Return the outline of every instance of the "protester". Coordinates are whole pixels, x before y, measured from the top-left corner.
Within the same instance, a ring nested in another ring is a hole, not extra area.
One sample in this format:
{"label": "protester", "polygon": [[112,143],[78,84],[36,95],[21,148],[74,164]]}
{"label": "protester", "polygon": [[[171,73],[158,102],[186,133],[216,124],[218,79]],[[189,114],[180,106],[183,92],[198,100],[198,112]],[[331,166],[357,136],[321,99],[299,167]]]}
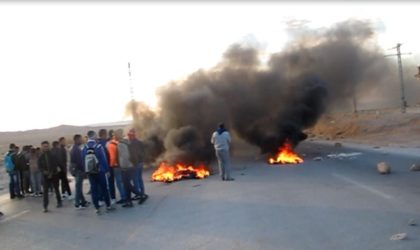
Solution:
{"label": "protester", "polygon": [[139,200],[139,204],[141,204],[145,201],[147,200],[148,196],[145,192],[145,188],[144,183],[142,176],[144,164],[144,153],[145,155],[144,145],[138,138],[137,140],[136,134],[134,129],[130,129],[128,134],[129,142],[130,160],[134,167],[135,173],[135,180],[138,184],[137,185],[139,189],[140,195]]}
{"label": "protester", "polygon": [[50,145],[48,141],[44,141],[41,145],[43,154],[39,157],[38,164],[39,168],[43,175],[43,200],[44,212],[48,212],[48,206],[49,202],[48,195],[49,197],[48,190],[52,186],[55,192],[57,201],[57,208],[62,207],[62,202],[59,190],[58,173],[62,170],[59,166],[55,155],[50,151]]}
{"label": "protester", "polygon": [[[115,194],[115,184],[113,168],[109,168],[109,174],[107,177],[107,181],[108,185],[107,186],[107,190],[104,191],[109,193],[111,199],[111,203],[114,204],[116,199]],[[105,129],[100,129],[98,132],[99,140],[98,138],[98,143],[101,144],[105,151],[108,164],[109,166],[110,159],[110,155],[107,146],[109,140],[107,130]],[[102,192],[105,192],[102,190],[100,190],[100,196],[102,201],[104,200],[104,196],[103,196]]]}
{"label": "protester", "polygon": [[123,207],[133,207],[131,193],[133,192],[136,196],[141,197],[139,190],[133,186],[137,177],[136,174],[133,163],[130,160],[130,156],[129,143],[127,139],[123,139],[123,131],[120,129],[115,131],[115,135],[118,142],[117,148],[118,150],[118,159],[119,165],[122,170],[122,178],[124,186],[125,200]]}
{"label": "protester", "polygon": [[29,180],[30,176],[29,169],[29,163],[27,155],[28,146],[23,146],[21,151],[19,153],[19,147],[16,148],[16,169],[18,170],[20,187],[21,192],[23,196],[29,193],[29,184],[30,184]]}
{"label": "protester", "polygon": [[28,145],[23,147],[22,156],[23,159],[25,164],[24,163],[23,168],[22,175],[24,192],[28,194],[33,193],[33,190],[30,190],[31,186],[31,178],[29,162],[30,155],[30,151],[32,147],[31,145]]}
{"label": "protester", "polygon": [[4,163],[6,170],[9,175],[10,179],[9,184],[9,189],[10,197],[11,199],[15,199],[15,197],[19,197],[18,198],[22,197],[19,183],[20,181],[18,168],[17,170],[16,165],[17,156],[16,148],[17,148],[15,144],[10,144],[8,153],[5,155],[4,159]]}
{"label": "protester", "polygon": [[41,195],[41,182],[42,174],[40,170],[39,169],[38,163],[39,155],[34,147],[30,149],[29,165],[31,177],[31,189],[33,192],[32,196],[35,197],[40,197]]}
{"label": "protester", "polygon": [[[99,203],[99,196],[98,192],[100,187],[102,191],[103,190],[107,190],[107,175],[109,175],[109,168],[105,151],[104,147],[96,141],[96,133],[93,131],[89,131],[87,135],[88,135],[88,139],[87,143],[83,149],[82,154],[82,161],[89,178],[91,188],[92,200],[96,210],[97,215],[101,213]],[[106,208],[107,211],[111,211],[115,209],[111,204],[110,198],[108,192],[102,192],[107,207]]]}
{"label": "protester", "polygon": [[220,123],[217,130],[213,133],[211,138],[211,142],[214,146],[219,167],[219,173],[223,181],[232,181],[235,179],[231,177],[229,150],[231,142],[231,138],[229,133],[226,129],[223,123]]}
{"label": "protester", "polygon": [[76,134],[73,138],[74,144],[72,148],[70,153],[71,163],[71,171],[75,178],[75,207],[79,209],[88,207],[89,203],[86,200],[83,194],[83,181],[86,176],[85,170],[83,166],[82,155],[83,139],[80,134]]}
{"label": "protester", "polygon": [[66,141],[64,137],[60,137],[58,143],[59,141],[58,151],[57,149],[58,159],[58,163],[60,167],[61,171],[60,171],[58,176],[61,183],[61,189],[62,197],[65,198],[67,197],[69,201],[73,198],[71,190],[68,179],[67,160],[67,158]]}
{"label": "protester", "polygon": [[[111,198],[113,194],[115,198],[116,196],[115,191],[115,187],[114,183],[110,184],[112,183],[110,182],[115,180],[120,196],[120,200],[119,200],[115,203],[119,204],[123,204],[126,198],[125,197],[124,187],[122,179],[122,174],[121,169],[118,163],[118,139],[117,141],[114,131],[113,133],[109,135],[111,136],[111,140],[107,143],[107,147],[109,154],[110,172],[114,177],[113,179],[111,176],[109,185],[111,185],[114,189],[110,188],[110,190]],[[121,130],[121,134],[122,136],[122,132]]]}

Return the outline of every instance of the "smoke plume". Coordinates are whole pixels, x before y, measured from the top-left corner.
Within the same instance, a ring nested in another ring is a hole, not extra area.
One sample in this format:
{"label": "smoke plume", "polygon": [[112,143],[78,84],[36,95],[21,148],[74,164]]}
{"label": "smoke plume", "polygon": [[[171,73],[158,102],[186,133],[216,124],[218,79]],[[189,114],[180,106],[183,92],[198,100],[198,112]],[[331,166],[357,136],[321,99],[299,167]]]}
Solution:
{"label": "smoke plume", "polygon": [[375,42],[375,34],[368,22],[354,20],[336,24],[327,30],[304,30],[280,52],[272,54],[267,63],[261,63],[258,49],[235,44],[228,48],[219,64],[208,70],[200,70],[191,74],[186,80],[171,82],[158,91],[159,101],[159,112],[155,113],[142,104],[138,103],[139,129],[151,155],[150,162],[158,158],[173,161],[183,161],[191,163],[199,161],[206,162],[212,159],[213,153],[209,138],[219,122],[225,122],[229,130],[247,142],[260,148],[262,153],[273,153],[287,140],[296,145],[307,137],[302,131],[315,125],[322,114],[331,107],[345,107],[357,92],[364,93],[385,83],[390,79],[388,72],[395,72],[394,66],[387,60]]}

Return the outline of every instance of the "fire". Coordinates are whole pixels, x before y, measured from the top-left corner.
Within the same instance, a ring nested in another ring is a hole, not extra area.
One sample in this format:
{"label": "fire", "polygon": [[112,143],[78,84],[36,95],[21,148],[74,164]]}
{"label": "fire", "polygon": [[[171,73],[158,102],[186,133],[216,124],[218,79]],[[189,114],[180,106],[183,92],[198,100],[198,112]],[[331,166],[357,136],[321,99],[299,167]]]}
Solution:
{"label": "fire", "polygon": [[304,160],[300,157],[293,151],[292,146],[287,140],[279,149],[278,152],[275,157],[270,157],[267,161],[271,164],[298,164],[303,162]]}
{"label": "fire", "polygon": [[201,164],[197,166],[193,166],[180,163],[173,165],[168,164],[170,163],[165,162],[161,162],[158,168],[152,175],[152,181],[171,182],[179,180],[183,178],[191,178],[202,179],[210,175],[210,173],[208,169],[205,165]]}

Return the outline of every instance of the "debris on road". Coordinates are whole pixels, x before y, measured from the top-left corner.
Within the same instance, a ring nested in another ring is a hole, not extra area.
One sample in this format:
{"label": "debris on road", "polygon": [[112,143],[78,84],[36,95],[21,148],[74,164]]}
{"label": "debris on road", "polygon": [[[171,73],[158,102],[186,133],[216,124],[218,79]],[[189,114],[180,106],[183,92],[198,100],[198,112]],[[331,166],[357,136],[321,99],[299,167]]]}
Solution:
{"label": "debris on road", "polygon": [[420,164],[414,164],[410,167],[410,171],[420,171]]}
{"label": "debris on road", "polygon": [[341,159],[348,158],[355,159],[353,158],[360,155],[363,153],[357,152],[353,152],[351,153],[347,153],[331,154],[327,155],[328,158],[333,159]]}
{"label": "debris on road", "polygon": [[403,240],[407,238],[407,234],[405,233],[398,233],[400,234],[395,234],[390,237],[390,240],[396,241],[397,240]]}
{"label": "debris on road", "polygon": [[416,226],[417,224],[415,220],[414,219],[410,219],[408,223],[410,226]]}
{"label": "debris on road", "polygon": [[343,145],[341,144],[343,143],[337,142],[334,144],[335,149],[336,148],[342,148]]}
{"label": "debris on road", "polygon": [[321,157],[314,157],[313,160],[316,161],[321,161],[324,159]]}
{"label": "debris on road", "polygon": [[377,164],[377,171],[381,174],[390,174],[391,170],[391,169],[390,165],[385,162],[381,162]]}

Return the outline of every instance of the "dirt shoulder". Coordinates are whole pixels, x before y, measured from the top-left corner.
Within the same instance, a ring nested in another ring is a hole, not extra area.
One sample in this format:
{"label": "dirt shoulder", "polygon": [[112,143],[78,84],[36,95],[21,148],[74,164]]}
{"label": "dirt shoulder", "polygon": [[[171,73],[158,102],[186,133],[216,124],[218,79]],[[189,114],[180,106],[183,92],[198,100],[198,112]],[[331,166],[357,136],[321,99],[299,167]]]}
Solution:
{"label": "dirt shoulder", "polygon": [[404,114],[398,109],[379,110],[358,112],[358,114],[348,113],[337,113],[324,115],[314,127],[306,131],[310,138],[332,141],[338,141],[375,146],[380,146],[420,148],[420,108],[410,108]]}

